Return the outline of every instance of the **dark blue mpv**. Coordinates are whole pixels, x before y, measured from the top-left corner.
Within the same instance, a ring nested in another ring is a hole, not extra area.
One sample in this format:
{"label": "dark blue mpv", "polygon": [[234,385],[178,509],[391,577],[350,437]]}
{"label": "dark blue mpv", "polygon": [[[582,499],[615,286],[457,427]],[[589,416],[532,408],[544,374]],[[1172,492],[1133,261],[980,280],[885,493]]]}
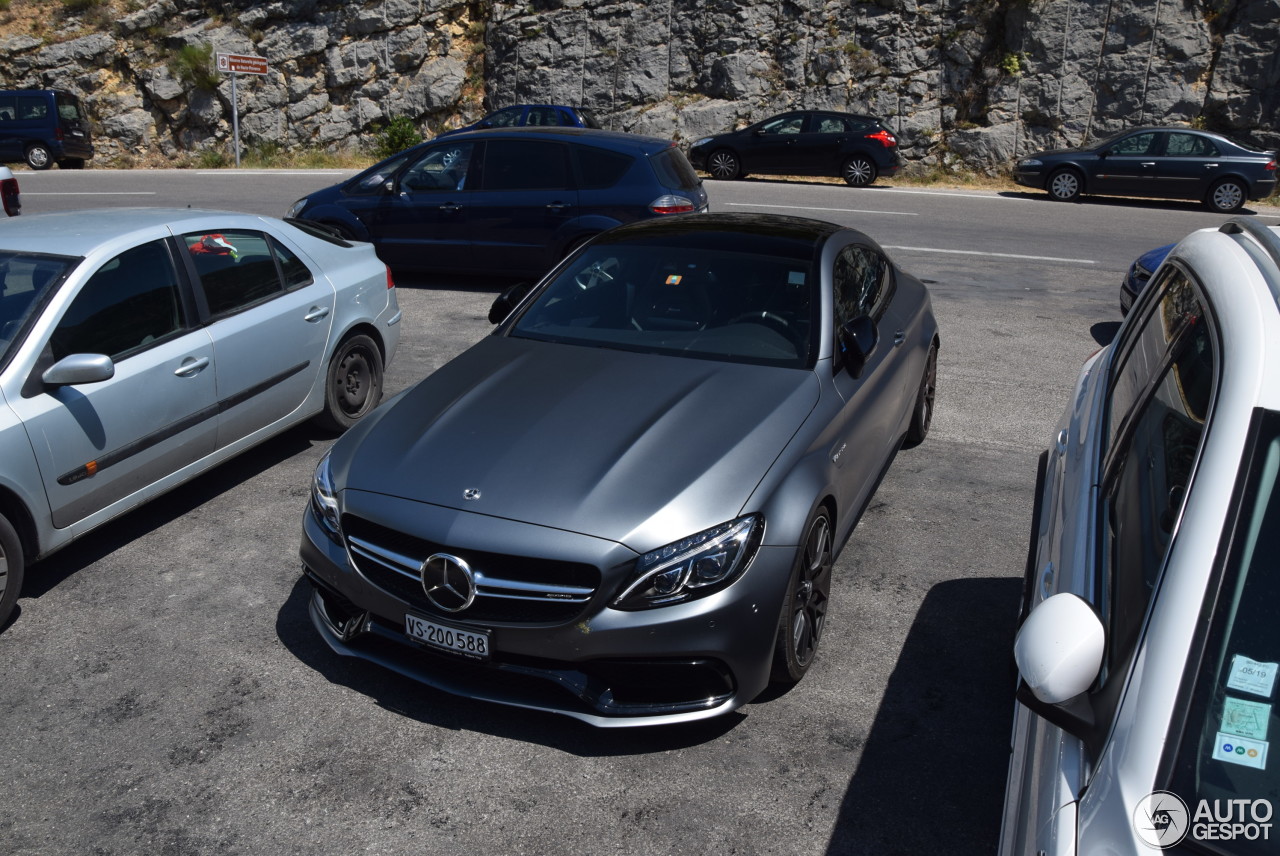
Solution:
{"label": "dark blue mpv", "polygon": [[399,153],[347,181],[298,200],[286,215],[326,224],[349,238],[373,242],[381,259],[393,268],[409,270],[539,276],[590,237],[624,223],[674,214],[708,211],[707,195],[699,178],[679,148],[671,141],[616,132],[574,128],[517,128],[471,131],[428,142]]}

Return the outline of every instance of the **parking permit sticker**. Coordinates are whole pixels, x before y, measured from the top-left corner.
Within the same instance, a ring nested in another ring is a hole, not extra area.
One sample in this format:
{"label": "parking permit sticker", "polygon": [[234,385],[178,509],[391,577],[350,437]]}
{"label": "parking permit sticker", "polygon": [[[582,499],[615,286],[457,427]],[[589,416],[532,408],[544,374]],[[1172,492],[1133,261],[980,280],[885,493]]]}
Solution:
{"label": "parking permit sticker", "polygon": [[679,285],[682,280],[682,275],[672,275],[667,276],[665,283],[667,285]]}
{"label": "parking permit sticker", "polygon": [[1220,727],[1221,731],[1253,740],[1266,741],[1272,705],[1227,696],[1224,700],[1222,719]]}
{"label": "parking permit sticker", "polygon": [[1230,672],[1227,682],[1227,688],[1249,693],[1267,698],[1271,697],[1277,672],[1280,668],[1280,664],[1259,662],[1238,654],[1233,656]]}
{"label": "parking permit sticker", "polygon": [[1216,735],[1213,759],[1261,770],[1265,770],[1269,743],[1220,732]]}

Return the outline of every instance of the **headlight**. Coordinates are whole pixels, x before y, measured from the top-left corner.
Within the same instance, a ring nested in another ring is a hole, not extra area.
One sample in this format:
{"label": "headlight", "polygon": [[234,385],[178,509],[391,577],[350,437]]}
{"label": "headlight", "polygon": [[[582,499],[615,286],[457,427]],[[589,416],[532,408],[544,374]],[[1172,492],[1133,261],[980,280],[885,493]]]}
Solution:
{"label": "headlight", "polygon": [[749,564],[762,537],[764,522],[760,515],[753,514],[717,526],[644,554],[636,562],[632,581],[611,605],[617,609],[643,609],[683,602],[704,596],[727,586],[737,578]]}
{"label": "headlight", "polygon": [[285,216],[286,219],[289,219],[298,217],[306,206],[308,199],[304,197],[304,198],[297,200],[288,210]]}
{"label": "headlight", "polygon": [[710,143],[713,138],[711,137],[705,137],[696,141],[693,145],[694,148]]}
{"label": "headlight", "polygon": [[310,506],[311,513],[332,540],[340,543],[341,536],[340,529],[338,504],[330,467],[330,453],[326,452],[319,463],[313,476]]}
{"label": "headlight", "polygon": [[1031,167],[1036,167],[1043,166],[1043,162],[1034,158],[1028,158],[1019,161],[1016,166],[1020,168]]}

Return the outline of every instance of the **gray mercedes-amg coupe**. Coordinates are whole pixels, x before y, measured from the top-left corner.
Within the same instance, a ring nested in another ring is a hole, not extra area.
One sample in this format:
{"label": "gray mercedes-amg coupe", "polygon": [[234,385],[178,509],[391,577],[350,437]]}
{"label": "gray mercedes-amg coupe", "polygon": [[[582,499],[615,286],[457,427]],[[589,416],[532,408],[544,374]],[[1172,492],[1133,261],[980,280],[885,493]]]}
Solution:
{"label": "gray mercedes-amg coupe", "polygon": [[704,719],[737,709],[773,683],[795,683],[808,671],[824,631],[833,563],[899,448],[925,439],[933,411],[939,334],[922,282],[898,269],[872,240],[855,230],[815,220],[752,214],[714,214],[641,222],[603,233],[560,264],[534,287],[513,287],[494,303],[495,332],[370,415],[333,446],[316,471],[301,547],[314,624],[335,652],[368,659],[450,693],[563,714],[600,726],[636,726]]}

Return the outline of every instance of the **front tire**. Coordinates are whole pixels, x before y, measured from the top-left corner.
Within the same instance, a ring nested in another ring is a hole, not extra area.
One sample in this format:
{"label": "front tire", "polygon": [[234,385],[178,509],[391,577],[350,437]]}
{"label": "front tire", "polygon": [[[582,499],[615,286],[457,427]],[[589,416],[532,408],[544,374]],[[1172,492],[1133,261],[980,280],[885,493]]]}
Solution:
{"label": "front tire", "polygon": [[1205,200],[1206,205],[1212,210],[1221,213],[1233,213],[1243,207],[1247,197],[1247,192],[1245,188],[1237,179],[1225,179],[1215,184],[1210,190]]}
{"label": "front tire", "polygon": [[0,630],[4,629],[14,610],[23,583],[25,563],[21,542],[15,530],[4,516],[0,514]]}
{"label": "front tire", "polygon": [[780,617],[771,677],[773,684],[788,686],[798,683],[807,672],[815,657],[825,624],[833,565],[831,520],[826,508],[819,508],[810,519],[793,565]]}
{"label": "front tire", "polygon": [[382,398],[383,368],[381,353],[376,343],[369,336],[361,334],[349,337],[339,346],[330,363],[326,376],[325,408],[316,420],[323,428],[343,433],[375,408]]}
{"label": "front tire", "polygon": [[735,153],[726,149],[722,149],[712,153],[708,161],[708,171],[712,177],[718,180],[733,180],[742,176],[741,161]]}
{"label": "front tire", "polygon": [[905,446],[912,447],[919,445],[927,436],[933,415],[936,393],[937,361],[938,348],[933,344],[930,348],[912,416],[905,440]]}
{"label": "front tire", "polygon": [[869,158],[860,155],[853,157],[846,161],[842,169],[842,177],[849,186],[858,187],[870,186],[875,180],[878,174],[876,166]]}
{"label": "front tire", "polygon": [[25,158],[27,165],[34,170],[47,170],[52,166],[54,161],[50,151],[43,143],[33,143],[26,149]]}
{"label": "front tire", "polygon": [[1048,192],[1053,199],[1064,202],[1072,202],[1078,200],[1082,191],[1082,182],[1080,174],[1072,169],[1064,168],[1056,171],[1050,175],[1047,187]]}

